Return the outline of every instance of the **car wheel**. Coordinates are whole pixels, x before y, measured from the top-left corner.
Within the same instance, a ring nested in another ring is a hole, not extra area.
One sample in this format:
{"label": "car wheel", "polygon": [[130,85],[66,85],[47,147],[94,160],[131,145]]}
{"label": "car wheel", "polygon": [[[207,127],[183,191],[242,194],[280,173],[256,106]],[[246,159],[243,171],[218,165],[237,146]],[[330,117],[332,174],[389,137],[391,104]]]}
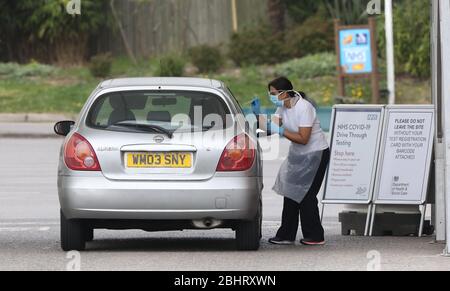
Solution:
{"label": "car wheel", "polygon": [[85,235],[86,237],[86,230],[83,224],[80,220],[70,220],[65,217],[62,211],[60,212],[61,224],[60,222],[61,231],[61,248],[65,251],[81,251],[85,250],[86,240]]}
{"label": "car wheel", "polygon": [[260,243],[262,236],[262,205],[258,209],[257,215],[254,220],[248,221],[244,221],[240,222],[236,230],[236,241],[238,250],[249,251],[257,251],[260,247]]}

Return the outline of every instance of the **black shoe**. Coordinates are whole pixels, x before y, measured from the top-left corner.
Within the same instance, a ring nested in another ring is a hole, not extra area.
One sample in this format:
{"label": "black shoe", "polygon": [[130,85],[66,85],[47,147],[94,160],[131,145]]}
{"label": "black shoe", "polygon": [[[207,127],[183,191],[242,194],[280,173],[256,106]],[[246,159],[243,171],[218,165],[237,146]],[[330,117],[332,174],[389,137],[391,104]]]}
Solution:
{"label": "black shoe", "polygon": [[301,244],[309,246],[321,246],[325,245],[325,240],[317,241],[319,240],[306,239],[302,239],[300,242]]}
{"label": "black shoe", "polygon": [[269,239],[269,243],[279,245],[294,245],[295,243],[295,241],[285,240],[278,237],[274,237]]}

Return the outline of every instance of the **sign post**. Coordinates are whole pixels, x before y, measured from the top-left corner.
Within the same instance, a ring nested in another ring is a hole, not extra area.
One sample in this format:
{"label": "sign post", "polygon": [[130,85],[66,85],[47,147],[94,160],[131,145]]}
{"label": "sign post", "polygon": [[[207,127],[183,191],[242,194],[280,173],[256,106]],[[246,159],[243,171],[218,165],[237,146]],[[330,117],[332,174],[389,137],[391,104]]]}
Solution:
{"label": "sign post", "polygon": [[385,20],[386,42],[386,48],[387,70],[387,79],[389,94],[389,104],[395,104],[396,98],[395,75],[394,45],[393,24],[393,11],[392,0],[385,0]]}
{"label": "sign post", "polygon": [[442,242],[446,241],[445,204],[445,159],[444,128],[443,116],[445,110],[442,105],[442,71],[440,31],[439,1],[430,0],[432,5],[432,31],[431,35],[432,57],[432,95],[433,103],[436,107],[435,128],[435,145],[434,158],[435,168],[434,172],[435,176],[435,203],[432,212],[435,227],[436,241]]}
{"label": "sign post", "polygon": [[372,104],[378,104],[380,100],[378,67],[377,54],[376,31],[376,22],[374,17],[369,17],[369,25],[341,26],[338,19],[335,20],[335,29],[336,41],[335,41],[337,56],[338,86],[338,90],[341,97],[345,97],[345,79],[366,78],[371,78],[372,94]]}
{"label": "sign post", "polygon": [[422,236],[423,224],[425,218],[426,204],[434,138],[434,105],[393,106],[387,106],[385,114],[385,131],[382,138],[379,163],[379,168],[375,190],[374,205],[372,212],[372,223],[370,231],[370,235],[372,235],[376,214],[376,205],[420,205],[422,214],[419,235]]}
{"label": "sign post", "polygon": [[379,147],[383,124],[384,106],[380,105],[338,105],[333,108],[331,131],[331,153],[330,164],[327,172],[323,197],[322,202],[322,218],[325,204],[352,204],[367,205],[368,209],[366,222],[366,226],[364,234],[368,235],[373,194],[379,151]]}
{"label": "sign post", "polygon": [[445,149],[445,177],[444,181],[445,185],[446,215],[446,235],[447,241],[445,252],[446,256],[450,254],[450,112],[450,83],[447,81],[450,77],[450,61],[449,57],[450,53],[450,32],[447,27],[450,27],[450,5],[449,1],[439,1],[440,27],[441,60],[442,76],[441,82],[442,86],[442,108],[444,129],[443,129]]}

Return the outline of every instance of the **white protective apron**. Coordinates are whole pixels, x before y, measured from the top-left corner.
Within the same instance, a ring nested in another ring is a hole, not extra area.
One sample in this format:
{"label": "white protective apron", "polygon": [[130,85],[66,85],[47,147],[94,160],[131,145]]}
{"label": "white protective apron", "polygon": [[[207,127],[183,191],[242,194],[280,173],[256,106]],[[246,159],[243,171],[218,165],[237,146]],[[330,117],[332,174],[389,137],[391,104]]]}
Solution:
{"label": "white protective apron", "polygon": [[290,147],[288,157],[283,163],[279,171],[273,190],[278,194],[294,201],[300,204],[303,200],[310,189],[320,166],[323,153],[323,151],[318,151],[307,153],[303,153],[300,149],[301,145],[292,143]]}

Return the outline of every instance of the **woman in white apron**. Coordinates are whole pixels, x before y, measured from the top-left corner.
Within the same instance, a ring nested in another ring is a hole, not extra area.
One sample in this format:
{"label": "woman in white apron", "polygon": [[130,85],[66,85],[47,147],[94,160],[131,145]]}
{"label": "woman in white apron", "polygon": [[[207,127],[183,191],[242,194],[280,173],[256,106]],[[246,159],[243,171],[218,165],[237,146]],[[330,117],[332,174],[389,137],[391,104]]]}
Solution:
{"label": "woman in white apron", "polygon": [[277,133],[291,141],[288,157],[284,162],[281,167],[273,190],[280,195],[284,196],[284,204],[282,216],[282,224],[275,236],[268,241],[274,244],[287,245],[294,244],[296,239],[300,216],[303,238],[300,242],[305,245],[321,245],[325,244],[324,231],[320,218],[317,195],[320,190],[330,158],[330,152],[328,144],[317,117],[316,109],[303,93],[299,93],[293,90],[293,85],[287,78],[281,77],[271,82],[268,86],[271,101],[278,107],[276,114],[277,118],[268,124],[268,130],[273,134]]}

